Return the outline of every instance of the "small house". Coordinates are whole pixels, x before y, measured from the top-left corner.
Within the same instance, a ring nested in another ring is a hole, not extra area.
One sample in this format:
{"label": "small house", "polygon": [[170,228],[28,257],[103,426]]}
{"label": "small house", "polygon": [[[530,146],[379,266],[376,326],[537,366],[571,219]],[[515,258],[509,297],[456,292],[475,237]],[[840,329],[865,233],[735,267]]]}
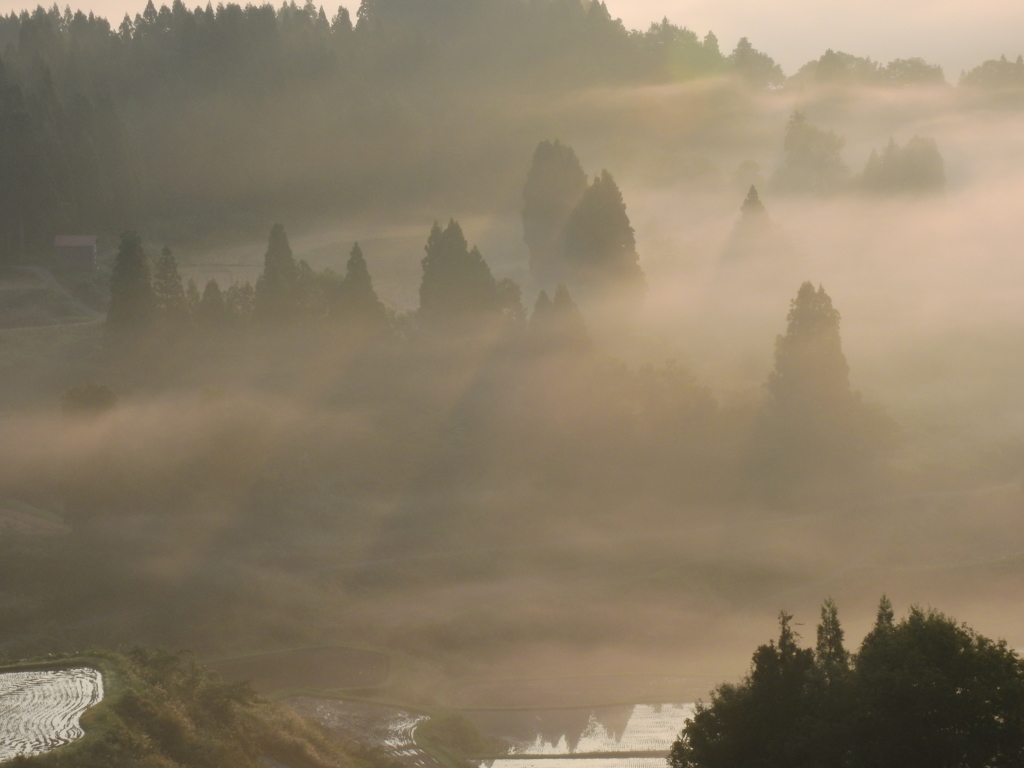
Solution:
{"label": "small house", "polygon": [[57,270],[80,271],[92,271],[96,269],[97,235],[57,235],[54,241],[53,267]]}

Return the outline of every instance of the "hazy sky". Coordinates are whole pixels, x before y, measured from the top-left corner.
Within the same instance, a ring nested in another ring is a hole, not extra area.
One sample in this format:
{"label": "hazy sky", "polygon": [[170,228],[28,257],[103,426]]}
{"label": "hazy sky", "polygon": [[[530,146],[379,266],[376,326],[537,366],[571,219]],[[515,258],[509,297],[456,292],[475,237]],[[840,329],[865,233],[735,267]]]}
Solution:
{"label": "hazy sky", "polygon": [[756,47],[772,55],[789,74],[805,62],[831,48],[884,61],[919,56],[944,66],[948,80],[956,81],[961,70],[1002,54],[1015,57],[1024,51],[1024,3],[1019,0],[817,0],[689,0],[605,0],[611,12],[632,27],[641,27],[664,16],[701,34],[712,28],[726,47],[731,47],[740,36],[747,36]]}
{"label": "hazy sky", "polygon": [[[630,27],[643,29],[652,21],[666,16],[672,21],[702,34],[712,28],[727,49],[732,47],[740,36],[747,36],[758,49],[767,52],[781,64],[788,74],[810,59],[831,48],[884,61],[919,56],[944,66],[948,80],[955,82],[961,70],[975,66],[983,60],[1003,54],[1013,58],[1024,51],[1024,2],[1020,0],[795,0],[639,0],[605,0],[610,10]],[[128,10],[133,15],[143,8],[146,0],[80,0],[79,4],[116,21]],[[35,5],[23,0],[0,0],[4,12]],[[334,0],[327,0],[325,8],[331,16],[336,9]],[[344,4],[354,12],[359,0],[349,0]],[[186,0],[190,5],[207,0]]]}

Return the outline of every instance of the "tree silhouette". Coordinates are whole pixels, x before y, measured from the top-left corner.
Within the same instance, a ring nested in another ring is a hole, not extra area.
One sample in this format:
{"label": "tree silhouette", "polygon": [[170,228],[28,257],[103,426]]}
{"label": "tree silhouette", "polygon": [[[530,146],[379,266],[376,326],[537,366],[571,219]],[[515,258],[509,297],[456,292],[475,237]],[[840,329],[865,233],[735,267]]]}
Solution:
{"label": "tree silhouette", "polygon": [[196,313],[197,321],[202,325],[209,327],[221,326],[227,323],[228,317],[228,310],[224,295],[215,279],[211,279],[207,283],[203,291],[202,297],[198,305]]}
{"label": "tree silhouette", "polygon": [[775,767],[812,765],[800,731],[809,713],[809,702],[805,688],[815,661],[812,650],[800,648],[791,625],[792,616],[784,611],[779,616],[779,641],[758,647],[753,655],[751,671],[739,685],[724,684],[715,689],[708,704],[698,702],[694,714],[673,746],[669,758],[670,768],[733,768],[741,765]]}
{"label": "tree silhouette", "polygon": [[878,623],[865,638],[856,659],[857,694],[851,752],[855,766],[961,766],[969,768],[997,765],[1024,765],[1024,664],[1004,641],[993,641],[940,613],[914,607],[901,622],[893,624],[890,606],[880,606]]}
{"label": "tree silhouette", "polygon": [[742,78],[755,88],[780,87],[785,81],[785,76],[780,66],[768,55],[754,49],[746,37],[742,37],[728,58],[728,64],[731,70]]}
{"label": "tree silhouette", "polygon": [[530,319],[529,331],[534,349],[545,352],[587,352],[591,346],[591,340],[582,314],[573,300],[564,284],[558,284],[552,301],[544,290],[540,292]]}
{"label": "tree silhouette", "polygon": [[743,202],[740,207],[740,216],[721,255],[722,262],[735,261],[754,256],[759,256],[766,250],[770,250],[771,243],[770,236],[772,227],[770,218],[755,186],[751,185]]}
{"label": "tree silhouette", "polygon": [[530,252],[530,272],[536,284],[544,286],[565,276],[564,230],[568,218],[587,188],[587,177],[571,147],[561,144],[557,139],[553,142],[543,141],[536,148],[523,192],[523,206],[522,215],[524,238]]}
{"label": "tree silhouette", "polygon": [[300,298],[297,284],[299,275],[299,270],[291,250],[283,225],[275,224],[271,229],[264,261],[264,269],[257,281],[255,289],[255,314],[259,319],[270,322],[281,322],[294,319],[300,312]]}
{"label": "tree silhouette", "polygon": [[121,237],[120,246],[114,263],[111,281],[111,295],[107,318],[108,327],[117,331],[139,331],[150,325],[156,315],[156,301],[150,281],[150,273],[148,260],[143,250],[139,235],[134,232],[125,232]]}
{"label": "tree silhouette", "polygon": [[585,192],[570,216],[565,229],[565,247],[571,282],[587,288],[609,288],[614,287],[643,291],[645,278],[639,264],[634,234],[620,190],[609,172],[603,170]]}
{"label": "tree silhouette", "polygon": [[776,173],[773,182],[776,188],[785,192],[823,195],[832,194],[843,188],[849,178],[849,171],[840,156],[846,141],[831,131],[824,131],[809,124],[801,111],[794,111],[788,121],[783,147],[784,151],[783,164]]}
{"label": "tree silhouette", "polygon": [[873,149],[859,181],[863,189],[870,192],[887,194],[900,193],[918,193],[941,192],[946,185],[944,162],[934,139],[913,136],[903,148],[896,144],[892,138],[880,154]]}
{"label": "tree silhouette", "polygon": [[851,390],[848,364],[842,348],[840,333],[840,316],[822,287],[805,282],[791,303],[785,334],[777,337],[775,347],[775,364],[766,384],[766,399],[754,437],[754,455],[761,477],[775,493],[806,483],[823,487],[840,488],[840,477],[852,481],[868,470],[874,457],[884,443],[891,425],[882,414],[864,405],[859,395]]}
{"label": "tree silhouette", "polygon": [[182,280],[174,257],[170,249],[165,246],[160,257],[157,261],[153,281],[153,289],[157,311],[168,321],[173,325],[184,321],[188,315],[188,307]]}
{"label": "tree silhouette", "polygon": [[233,320],[244,322],[252,318],[255,304],[255,290],[249,282],[232,284],[224,293],[224,299],[228,314]]}
{"label": "tree silhouette", "polygon": [[[721,685],[712,692],[710,704],[700,703],[670,752],[671,768],[731,768],[738,765],[776,767],[875,768],[894,766],[913,768],[975,768],[1024,765],[1024,664],[1003,641],[993,642],[943,614],[914,607],[898,625],[893,622],[891,605],[883,598],[878,621],[863,641],[851,667],[844,659],[837,612],[830,600],[823,605],[817,654],[799,648],[788,625],[789,615],[782,613],[779,642],[756,649],[751,672],[739,685]],[[828,676],[828,669],[843,671],[840,677]]]}
{"label": "tree silhouette", "polygon": [[359,244],[355,242],[346,265],[346,274],[338,288],[337,294],[329,311],[332,316],[344,322],[375,328],[380,328],[386,325],[388,321],[387,310],[375,292],[366,262]]}
{"label": "tree silhouette", "polygon": [[420,288],[420,315],[429,325],[471,319],[482,314],[496,312],[500,309],[496,283],[489,268],[476,247],[470,249],[458,223],[452,219],[443,231],[435,221],[425,248],[426,254],[422,261],[423,273]]}

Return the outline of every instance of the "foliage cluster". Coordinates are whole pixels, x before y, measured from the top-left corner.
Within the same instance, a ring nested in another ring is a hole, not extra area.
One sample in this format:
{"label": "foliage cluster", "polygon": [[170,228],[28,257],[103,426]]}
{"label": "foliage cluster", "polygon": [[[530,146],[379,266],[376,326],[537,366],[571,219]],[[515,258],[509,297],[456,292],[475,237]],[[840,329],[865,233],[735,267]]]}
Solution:
{"label": "foliage cluster", "polygon": [[556,141],[541,141],[536,150],[524,189],[522,214],[524,238],[530,251],[530,269],[534,283],[544,289],[563,282],[575,291],[588,294],[605,292],[628,293],[638,296],[644,291],[644,276],[639,264],[634,234],[622,195],[613,177],[604,169],[588,187],[586,176],[572,147]]}
{"label": "foliage cluster", "polygon": [[905,192],[926,193],[942,191],[946,185],[944,162],[935,141],[931,139],[914,136],[901,148],[892,138],[881,153],[872,150],[859,181],[865,190],[881,193],[898,193]]}
{"label": "foliage cluster", "polygon": [[881,195],[904,194],[922,194],[940,192],[945,188],[945,164],[934,139],[915,136],[901,147],[892,138],[882,151],[872,150],[861,174],[853,178],[841,155],[846,140],[832,131],[827,131],[810,124],[803,112],[795,111],[788,122],[785,135],[783,161],[772,180],[774,190],[792,194],[810,194],[826,196],[855,189],[864,193]]}
{"label": "foliage cluster", "polygon": [[823,604],[815,649],[801,648],[788,613],[781,613],[779,639],[756,649],[749,674],[739,684],[722,684],[712,694],[710,702],[700,703],[673,747],[668,764],[673,768],[728,768],[732,766],[806,766],[883,768],[887,766],[941,766],[971,768],[1024,765],[1024,662],[1002,641],[993,641],[940,613],[915,607],[900,622],[895,622],[890,602],[883,597],[874,626],[855,654],[847,652],[835,604],[830,599]]}
{"label": "foliage cluster", "polygon": [[884,66],[870,59],[828,49],[820,58],[806,63],[789,79],[788,85],[792,86],[845,84],[850,85],[893,87],[913,86],[941,86],[947,84],[941,67],[929,64],[920,58],[896,59]]}
{"label": "foliage cluster", "polygon": [[63,748],[36,756],[16,758],[8,763],[19,768],[100,768],[257,768],[266,757],[299,768],[358,768],[381,759],[351,745],[342,745],[327,738],[322,732],[287,709],[258,697],[247,684],[226,683],[185,654],[135,648],[121,655],[103,654],[102,665],[106,680],[106,698],[83,715],[84,739]]}

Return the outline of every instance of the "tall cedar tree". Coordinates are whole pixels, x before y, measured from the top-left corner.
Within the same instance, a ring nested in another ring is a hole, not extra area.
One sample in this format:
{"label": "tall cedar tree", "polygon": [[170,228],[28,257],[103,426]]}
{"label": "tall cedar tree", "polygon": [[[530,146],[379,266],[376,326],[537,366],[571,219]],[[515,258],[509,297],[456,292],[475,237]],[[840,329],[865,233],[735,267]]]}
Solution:
{"label": "tall cedar tree", "polygon": [[605,288],[612,287],[642,289],[644,285],[644,277],[639,263],[634,234],[620,190],[610,173],[605,170],[587,188],[566,224],[565,243],[567,262],[572,281],[582,286]]}
{"label": "tall cedar tree", "polygon": [[255,289],[255,314],[259,319],[269,322],[282,322],[294,319],[300,312],[300,299],[298,287],[299,271],[282,224],[275,224],[270,232],[267,251],[265,255],[264,269],[257,281]]}
{"label": "tall cedar tree", "polygon": [[565,253],[564,229],[569,217],[587,188],[588,178],[571,146],[561,144],[557,139],[553,142],[543,141],[536,148],[524,188],[522,217],[524,236],[530,255],[530,271],[535,284],[545,286],[564,277]]}
{"label": "tall cedar tree", "polygon": [[122,235],[119,249],[114,263],[111,281],[111,295],[107,318],[108,326],[118,331],[131,331],[140,330],[150,325],[156,315],[156,301],[150,281],[150,273],[148,260],[143,250],[141,240],[136,232],[126,232]]}
{"label": "tall cedar tree", "polygon": [[175,324],[185,319],[188,314],[188,307],[182,279],[177,267],[176,261],[169,247],[164,247],[161,256],[157,261],[153,281],[153,289],[158,313],[169,322]]}
{"label": "tall cedar tree", "polygon": [[425,248],[426,254],[422,261],[423,273],[420,289],[420,316],[428,323],[442,323],[469,319],[500,310],[496,282],[489,268],[476,247],[470,250],[459,224],[452,219],[443,231],[435,221]]}
{"label": "tall cedar tree", "polygon": [[387,310],[375,292],[367,265],[359,244],[354,243],[346,267],[346,274],[339,287],[331,310],[331,315],[344,322],[369,328],[380,328],[386,325],[388,320]]}
{"label": "tall cedar tree", "polygon": [[775,366],[766,383],[767,396],[754,436],[755,476],[766,482],[769,496],[784,495],[801,487],[834,492],[848,482],[860,482],[891,430],[891,424],[881,412],[865,405],[858,394],[851,391],[848,364],[842,349],[840,334],[840,316],[823,288],[804,282],[791,304],[786,334],[776,337]]}

